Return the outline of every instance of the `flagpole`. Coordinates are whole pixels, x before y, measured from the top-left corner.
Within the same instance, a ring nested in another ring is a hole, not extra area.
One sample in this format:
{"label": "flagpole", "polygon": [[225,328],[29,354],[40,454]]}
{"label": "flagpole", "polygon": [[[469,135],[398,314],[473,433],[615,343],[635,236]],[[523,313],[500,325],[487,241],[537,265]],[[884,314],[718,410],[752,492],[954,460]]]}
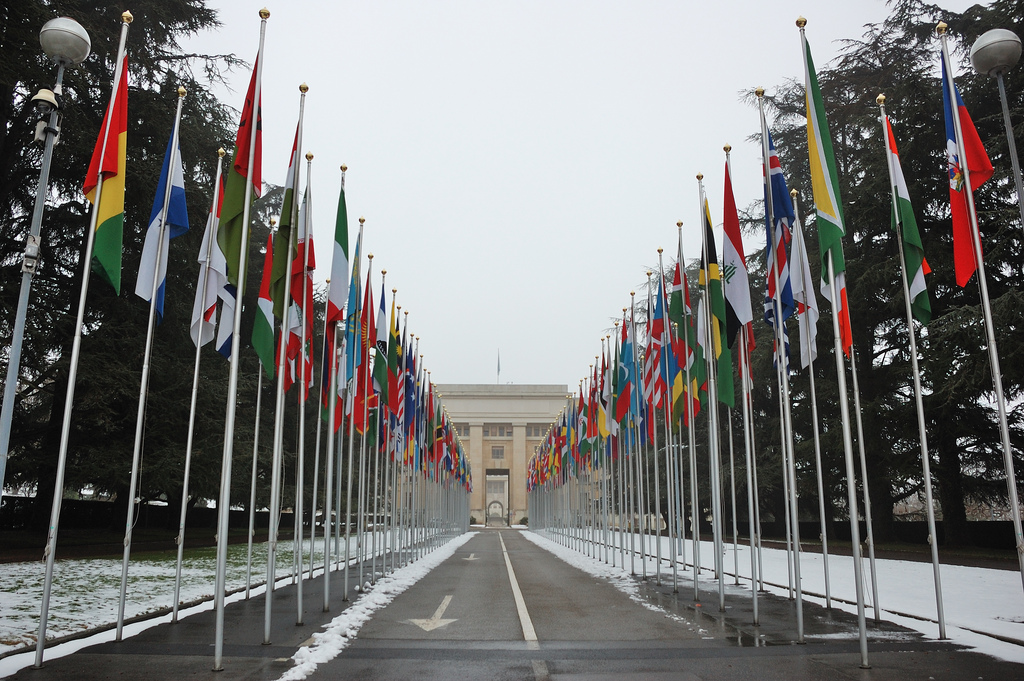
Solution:
{"label": "flagpole", "polygon": [[[317,399],[317,409],[318,413],[314,452],[314,480],[312,490],[311,515],[311,530],[310,537],[311,545],[309,579],[314,579],[315,557],[316,520],[317,499],[319,484],[319,466],[323,419],[320,414],[322,407],[322,401]],[[328,325],[327,314],[328,301],[325,301],[325,319],[323,335],[324,345],[323,361],[327,361],[327,329]],[[325,556],[329,556],[328,535],[329,520],[326,516],[324,520]],[[330,374],[332,368],[328,368],[328,390],[332,388]],[[325,480],[325,499],[330,493],[330,487]],[[325,558],[325,574],[329,572],[327,568],[330,559]],[[329,288],[330,279],[328,278],[326,283]],[[321,376],[321,391],[323,389]]]}
{"label": "flagpole", "polygon": [[[868,657],[863,581],[858,508],[856,490],[856,476],[853,458],[853,445],[849,425],[850,419],[843,346],[839,317],[842,310],[842,300],[836,286],[834,253],[830,251],[822,255],[827,262],[828,287],[833,310],[832,319],[839,399],[843,437],[845,470],[847,477],[848,512],[851,526],[851,544],[854,567],[861,663],[861,668],[870,668]],[[809,73],[807,61],[808,50],[805,34],[806,18],[800,17],[795,21],[800,33],[805,69]],[[808,91],[805,96],[810,99],[812,93]]]}
{"label": "flagpole", "polygon": [[268,538],[268,554],[264,620],[264,645],[269,645],[274,587],[276,579],[276,565],[278,536],[281,508],[282,485],[281,472],[283,452],[285,399],[284,383],[286,368],[287,342],[286,334],[290,333],[291,264],[293,259],[293,230],[297,228],[298,202],[296,194],[300,185],[299,176],[301,167],[295,158],[302,146],[302,127],[305,99],[309,87],[304,83],[299,86],[300,94],[299,116],[294,148],[289,170],[294,174],[290,179],[293,188],[289,219],[289,232],[286,236],[287,245],[286,249],[284,287],[282,302],[282,320],[277,359],[277,378],[270,506]]}
{"label": "flagpole", "polygon": [[886,147],[887,168],[889,173],[892,203],[901,270],[901,278],[905,301],[911,370],[914,381],[915,401],[918,425],[927,520],[929,533],[928,540],[931,552],[939,634],[939,639],[946,639],[938,549],[938,538],[936,533],[930,467],[930,463],[921,385],[917,354],[916,333],[913,323],[913,314],[903,242],[903,221],[899,207],[893,163],[893,154],[895,150],[889,148],[889,127],[885,108],[886,96],[880,93],[876,99],[880,109],[880,115]]}
{"label": "flagpole", "polygon": [[743,405],[744,439],[744,448],[746,467],[746,476],[748,515],[748,531],[750,542],[751,581],[752,603],[752,622],[756,627],[759,623],[758,596],[758,572],[756,564],[756,555],[755,539],[757,532],[754,515],[754,487],[752,475],[752,458],[753,450],[750,438],[751,406],[749,401],[750,397],[748,342],[747,334],[751,331],[748,325],[743,325],[741,329],[740,364]]}
{"label": "flagpole", "polygon": [[[214,597],[216,614],[213,671],[223,670],[224,608],[228,539],[231,479],[234,445],[234,432],[239,370],[241,364],[240,349],[240,336],[242,305],[236,303],[234,310],[224,443],[218,504],[217,560]],[[247,175],[243,203],[242,229],[238,261],[238,280],[239,302],[243,293],[247,260],[249,224],[251,213],[252,183],[255,166],[253,162],[258,134],[254,131],[250,136],[249,142]],[[271,12],[264,8],[259,13],[261,18],[259,46],[256,67],[257,73],[252,105],[259,111],[263,62],[263,52],[266,24]],[[255,125],[259,127],[259,116],[257,112]],[[267,590],[271,589],[273,585],[267,584]]]}
{"label": "flagpole", "polygon": [[[309,280],[309,255],[311,247],[311,217],[312,205],[310,183],[312,161],[314,157],[310,151],[305,156],[307,163],[306,189],[303,201],[303,225],[296,224],[294,228],[303,230],[304,238],[302,282],[302,304],[300,308],[300,346],[297,370],[299,378],[299,388],[297,395],[299,418],[299,428],[296,466],[295,505],[293,514],[296,520],[296,532],[293,542],[294,554],[297,559],[296,574],[298,578],[296,588],[297,626],[303,625],[303,589],[304,559],[303,532],[304,496],[305,442],[305,417],[308,386],[306,375],[306,343],[307,339],[306,308]],[[289,259],[288,276],[290,281],[292,264]],[[312,553],[314,548],[312,540],[310,562],[312,567],[313,558]],[[286,307],[291,301],[286,297]]]}
{"label": "flagpole", "polygon": [[177,106],[172,132],[170,155],[163,199],[157,230],[157,245],[149,304],[149,311],[138,406],[128,500],[117,618],[115,640],[120,641],[122,636],[127,586],[128,569],[135,512],[136,496],[143,442],[151,356],[155,328],[157,292],[160,281],[161,269],[160,264],[163,254],[167,216],[173,182],[175,164],[178,159],[178,132],[185,88],[179,86]]}
{"label": "flagpole", "polygon": [[330,552],[329,547],[331,538],[334,464],[336,420],[336,414],[338,383],[338,339],[342,332],[342,322],[335,322],[335,329],[330,357],[330,380],[328,406],[328,433],[326,454],[324,531],[325,545],[324,557],[323,612],[328,612],[330,608]]}
{"label": "flagpole", "polygon": [[[806,336],[806,347],[801,348],[801,354],[806,357],[808,372],[814,432],[815,460],[816,477],[819,507],[820,537],[822,548],[826,603],[826,608],[831,609],[828,542],[826,520],[825,496],[822,469],[818,410],[817,405],[814,365],[814,352],[811,346],[810,331],[806,334],[800,331],[801,341]],[[800,285],[805,297],[804,324],[816,324],[816,320],[812,320],[806,307],[808,286],[813,283],[804,281],[805,270],[803,263],[806,253],[803,249],[802,226],[798,210],[798,191],[794,188],[790,193],[794,211],[794,234],[799,240],[802,250],[796,257],[801,259],[800,274]],[[798,331],[800,325],[798,315]]]}
{"label": "flagpole", "polygon": [[[684,395],[687,418],[691,503],[692,542],[693,578],[694,601],[699,602],[700,548],[700,525],[698,509],[699,499],[698,495],[694,413],[691,375],[690,370],[690,353],[688,329],[692,324],[692,312],[686,303],[688,296],[688,280],[685,275],[685,262],[682,243],[682,222],[677,222],[678,238],[678,263],[681,271],[680,284],[684,287],[683,298],[684,322],[687,326],[682,335],[684,343],[684,359],[686,386]],[[697,389],[699,395],[699,385]]]}
{"label": "flagpole", "polygon": [[[103,173],[98,171],[93,205],[83,261],[83,279],[70,362],[56,474],[47,541],[44,553],[46,563],[34,668],[42,667],[58,530],[70,434],[70,425],[73,408],[86,303],[88,291],[98,214],[103,185]],[[126,39],[129,24],[134,20],[130,12],[126,11],[122,15],[122,22],[112,91],[104,123],[104,136],[98,168],[102,171],[114,106],[121,77],[128,77],[123,72]]]}
{"label": "flagpole", "polygon": [[[793,578],[795,590],[798,643],[804,643],[803,608],[797,484],[795,464],[795,451],[792,425],[791,398],[789,387],[789,363],[785,343],[785,321],[783,317],[781,284],[779,271],[781,256],[785,255],[785,242],[776,237],[776,232],[780,227],[775,221],[768,143],[768,134],[764,111],[763,89],[757,88],[762,131],[761,140],[766,198],[766,219],[772,251],[771,272],[774,282],[773,311],[777,373],[780,387],[781,417],[783,421],[782,434],[783,438],[782,447],[785,470],[783,482],[788,486],[787,495],[789,517],[793,542]],[[781,255],[776,249],[776,244],[780,244]]]}
{"label": "flagpole", "polygon": [[[661,544],[661,511],[660,488],[660,478],[658,460],[658,451],[657,428],[652,426],[653,435],[653,453],[652,458],[654,467],[655,528],[656,584],[661,586],[661,561],[662,557]],[[648,404],[651,408],[647,418],[654,419],[653,403],[655,386],[657,379],[652,372],[651,381],[651,399]],[[651,311],[651,277],[654,272],[648,272],[647,286],[648,302],[648,315]],[[652,327],[653,321],[648,317],[648,330]],[[651,339],[647,338],[648,347],[651,348]],[[660,372],[660,354],[658,360],[659,367],[655,370]],[[645,358],[645,367],[651,358]],[[659,251],[659,261],[662,256]],[[643,385],[642,379],[639,383]]]}
{"label": "flagpole", "polygon": [[[961,163],[972,236],[972,248],[978,273],[978,278],[990,365],[997,408],[1005,471],[1007,479],[1008,499],[1014,528],[1019,567],[1024,585],[1024,534],[1017,491],[1017,482],[1008,427],[1006,401],[1002,383],[1001,372],[987,283],[974,198],[958,109],[955,100],[951,107],[956,136],[957,149]],[[946,38],[946,23],[940,22],[935,29],[939,35],[948,79],[953,90],[954,84]]]}
{"label": "flagpole", "polygon": [[[182,498],[179,519],[179,533],[176,538],[177,552],[171,623],[177,622],[180,598],[180,590],[188,496],[190,472],[198,391],[200,362],[201,358],[201,330],[196,339],[196,349],[194,359],[194,369],[189,421],[184,468]],[[206,247],[207,257],[201,273],[202,279],[198,299],[205,301],[207,287],[209,282],[208,274],[215,235],[215,230],[211,228],[206,236],[207,240]],[[218,159],[214,182],[214,190],[211,214],[216,216],[220,195],[220,182],[225,151],[222,147],[218,152]],[[179,96],[179,107],[182,100]]]}
{"label": "flagpole", "polygon": [[[708,371],[709,433],[710,478],[713,524],[713,537],[715,552],[714,562],[716,575],[718,580],[719,610],[725,612],[722,532],[720,466],[720,452],[717,379],[718,357],[711,358],[706,356]],[[702,229],[702,236],[704,261],[708,267],[704,280],[705,312],[704,320],[707,342],[713,357],[715,342],[713,326],[711,320],[713,315],[710,291],[710,247],[707,243],[707,235],[712,225],[708,224],[708,230]],[[702,180],[704,174],[698,173],[697,177],[703,221],[707,218],[706,203]]]}
{"label": "flagpole", "polygon": [[250,486],[250,493],[248,513],[249,519],[247,537],[246,583],[245,592],[245,600],[249,599],[251,583],[251,574],[255,516],[256,490],[259,437],[263,378],[263,371],[262,362],[258,366],[258,378],[256,398],[253,451]]}
{"label": "flagpole", "polygon": [[673,593],[678,593],[678,556],[675,548],[678,529],[677,525],[676,502],[678,492],[675,488],[674,460],[671,454],[673,445],[671,427],[671,393],[670,382],[674,379],[669,374],[669,353],[673,352],[671,333],[668,324],[668,309],[663,262],[663,249],[659,248],[659,304],[662,308],[661,350],[658,369],[659,375],[664,377],[665,389],[662,395],[664,414],[665,457],[669,546],[673,578]]}

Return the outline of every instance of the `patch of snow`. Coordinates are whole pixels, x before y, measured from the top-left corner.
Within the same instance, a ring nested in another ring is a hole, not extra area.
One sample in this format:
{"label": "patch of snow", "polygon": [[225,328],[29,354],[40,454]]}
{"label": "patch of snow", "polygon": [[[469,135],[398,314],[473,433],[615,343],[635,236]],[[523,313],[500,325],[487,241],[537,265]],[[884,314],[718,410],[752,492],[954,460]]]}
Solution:
{"label": "patch of snow", "polygon": [[297,664],[280,677],[279,681],[297,681],[307,678],[318,666],[333,659],[346,648],[373,614],[387,605],[396,597],[425,576],[435,567],[452,556],[456,550],[472,538],[477,533],[471,532],[459,536],[415,562],[399,569],[377,582],[370,591],[366,592],[329,623],[324,625],[325,631],[313,634],[312,643],[299,649],[292,658]]}

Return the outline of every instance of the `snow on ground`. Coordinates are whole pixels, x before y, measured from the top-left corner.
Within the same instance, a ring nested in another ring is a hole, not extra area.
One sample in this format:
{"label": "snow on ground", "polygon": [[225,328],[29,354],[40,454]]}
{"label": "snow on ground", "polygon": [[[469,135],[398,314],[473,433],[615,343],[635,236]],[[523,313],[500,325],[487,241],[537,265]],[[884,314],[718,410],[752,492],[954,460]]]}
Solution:
{"label": "snow on ground", "polygon": [[[48,639],[78,633],[116,622],[120,588],[121,558],[85,558],[55,561],[47,634]],[[38,628],[44,576],[42,562],[0,563],[0,653],[35,644]],[[133,554],[129,567],[125,618],[129,618],[172,607],[175,575],[176,550]],[[183,560],[180,598],[185,604],[213,595],[216,556],[215,546],[186,550]],[[226,583],[227,591],[245,588],[247,544],[233,544],[228,549]],[[282,541],[278,543],[276,574],[278,578],[293,573],[293,541]],[[267,547],[265,543],[254,544],[251,583],[258,584],[266,580]],[[316,566],[323,566],[323,540],[319,537],[314,560]],[[304,543],[304,568],[308,573],[310,543],[308,539]],[[356,541],[353,537],[351,546],[355,552]]]}
{"label": "snow on ground", "polygon": [[282,676],[278,681],[296,681],[307,678],[318,666],[333,659],[344,650],[355,637],[362,626],[377,611],[385,607],[396,597],[425,576],[435,567],[453,555],[456,550],[472,538],[477,533],[469,532],[457,537],[418,560],[380,579],[337,617],[324,626],[325,631],[313,634],[312,643],[299,649],[292,658],[297,664]]}
{"label": "snow on ground", "polygon": [[[1019,571],[940,565],[947,639],[1007,661],[1024,663],[1024,592]],[[881,618],[938,639],[932,563],[881,559],[876,559],[876,568]],[[590,574],[606,577],[635,600],[639,598],[636,583],[627,570],[609,565],[550,540],[552,533],[523,532],[524,536]],[[822,554],[802,552],[800,556],[801,581],[807,601],[825,605],[824,563]],[[830,589],[832,597],[854,602],[856,597],[852,557],[829,555],[828,560]],[[786,550],[762,548],[762,559],[766,589],[787,596],[788,568]],[[741,583],[750,580],[750,548],[741,544],[734,554],[732,543],[725,545],[724,567],[730,576],[738,558]],[[701,541],[701,568],[714,570],[714,548],[711,542]],[[869,564],[865,557],[863,564],[868,618],[872,617]],[[727,583],[726,597],[749,597],[749,589],[730,588],[731,576]],[[833,600],[833,607],[854,613],[857,606]],[[663,559],[671,555],[669,538],[661,538]],[[657,568],[657,559],[647,558],[647,572],[652,575]],[[692,562],[692,541],[686,541],[686,562]],[[710,574],[702,572],[703,586],[708,589],[713,582]],[[671,568],[663,561],[661,568],[663,578],[671,575]],[[655,538],[647,537],[649,554],[655,551]],[[641,537],[634,537],[638,551]],[[993,637],[999,637],[1018,642],[1010,643]]]}

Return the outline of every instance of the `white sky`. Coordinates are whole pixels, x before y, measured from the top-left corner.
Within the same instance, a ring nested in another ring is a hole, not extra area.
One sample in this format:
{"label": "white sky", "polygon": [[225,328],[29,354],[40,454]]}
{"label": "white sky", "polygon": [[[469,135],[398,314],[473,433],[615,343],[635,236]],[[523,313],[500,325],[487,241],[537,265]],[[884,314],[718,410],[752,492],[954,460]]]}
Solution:
{"label": "white sky", "polygon": [[[449,1],[290,2],[269,7],[263,78],[264,179],[283,185],[298,109],[298,84],[307,82],[304,150],[313,152],[314,221],[320,283],[327,277],[342,162],[348,166],[346,188],[353,246],[360,216],[366,216],[365,249],[374,254],[374,296],[379,296],[381,267],[387,270],[387,290],[395,287],[435,383],[494,383],[498,349],[501,353],[501,382],[577,384],[600,349],[600,339],[656,262],[659,246],[674,254],[677,220],[683,220],[685,256],[692,258],[699,249],[697,172],[703,172],[715,223],[721,223],[724,143],[731,143],[735,194],[741,208],[761,196],[760,151],[745,139],[759,128],[757,109],[739,103],[740,92],[804,77],[796,17],[808,17],[807,34],[819,70],[835,56],[839,40],[860,37],[865,24],[883,20],[888,10],[881,0],[850,2],[602,2],[578,0],[501,2]],[[220,13],[223,29],[189,40],[184,49],[214,53],[232,52],[251,62],[258,47],[260,3],[247,0],[208,0]],[[235,72],[225,101],[240,109],[249,73]],[[951,0],[943,3],[958,11],[974,3]]]}

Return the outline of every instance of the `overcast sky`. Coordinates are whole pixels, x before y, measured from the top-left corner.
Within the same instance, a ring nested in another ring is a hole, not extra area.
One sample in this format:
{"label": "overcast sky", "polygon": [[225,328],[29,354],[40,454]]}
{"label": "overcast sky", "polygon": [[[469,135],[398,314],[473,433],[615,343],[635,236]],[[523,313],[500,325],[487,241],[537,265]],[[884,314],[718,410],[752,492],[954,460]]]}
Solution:
{"label": "overcast sky", "polygon": [[[312,180],[319,283],[327,277],[342,163],[348,166],[346,186],[353,250],[359,215],[366,218],[365,250],[373,253],[374,296],[380,294],[380,268],[387,269],[388,304],[394,287],[435,383],[495,383],[499,347],[502,383],[563,383],[575,387],[600,349],[601,336],[645,279],[645,268],[657,265],[657,248],[676,252],[676,221],[683,220],[686,258],[699,252],[697,172],[703,173],[716,228],[721,223],[724,144],[731,144],[736,203],[742,208],[761,196],[760,151],[746,139],[759,128],[757,109],[739,103],[740,93],[804,78],[796,17],[807,16],[807,37],[819,69],[835,56],[840,40],[861,37],[864,25],[882,20],[888,11],[882,0],[851,2],[741,2],[451,1],[291,2],[269,5],[263,77],[264,180],[283,185],[298,113],[299,83],[308,82],[303,150],[314,153]],[[219,10],[223,28],[188,41],[185,50],[235,54],[251,62],[258,47],[260,3],[243,0],[207,0]],[[240,109],[249,75],[235,72],[225,101]],[[941,4],[960,10],[974,3],[950,0]]]}

